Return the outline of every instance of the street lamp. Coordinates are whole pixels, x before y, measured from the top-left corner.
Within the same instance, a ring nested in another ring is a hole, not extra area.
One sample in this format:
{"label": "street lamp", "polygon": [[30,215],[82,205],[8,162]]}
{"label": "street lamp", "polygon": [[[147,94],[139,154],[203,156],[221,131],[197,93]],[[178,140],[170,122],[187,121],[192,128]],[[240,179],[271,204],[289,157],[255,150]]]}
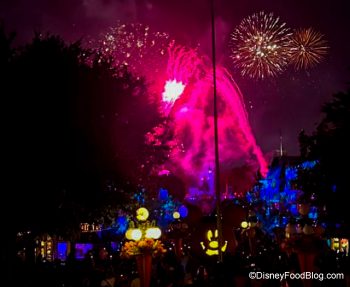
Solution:
{"label": "street lamp", "polygon": [[168,232],[171,239],[174,240],[175,246],[175,254],[180,258],[183,254],[183,240],[186,236],[188,233],[188,224],[182,220],[183,218],[187,216],[188,212],[187,208],[183,205],[178,210],[173,212],[173,217],[174,221],[170,223]]}
{"label": "street lamp", "polygon": [[138,241],[144,238],[151,239],[159,239],[161,236],[161,231],[159,227],[155,226],[155,222],[151,222],[147,221],[148,217],[149,217],[149,213],[147,209],[143,207],[140,208],[136,210],[136,219],[138,220],[137,227],[136,229],[134,223],[135,222],[131,222],[129,227],[125,234],[126,238],[129,240]]}
{"label": "street lamp", "polygon": [[149,287],[150,283],[152,266],[152,256],[159,256],[167,251],[160,240],[158,240],[161,236],[161,232],[160,228],[156,226],[155,221],[148,221],[149,213],[147,209],[143,207],[136,210],[136,221],[131,221],[128,229],[125,234],[126,238],[130,241],[124,243],[122,248],[121,255],[126,257],[135,256],[138,271],[140,278],[140,287]]}

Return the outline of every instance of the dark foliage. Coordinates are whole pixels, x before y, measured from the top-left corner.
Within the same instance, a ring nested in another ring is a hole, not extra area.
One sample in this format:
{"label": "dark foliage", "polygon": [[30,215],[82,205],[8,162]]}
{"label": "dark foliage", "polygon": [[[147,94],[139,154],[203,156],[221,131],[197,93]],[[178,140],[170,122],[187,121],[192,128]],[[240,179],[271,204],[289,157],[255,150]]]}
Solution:
{"label": "dark foliage", "polygon": [[324,114],[324,117],[313,134],[309,136],[302,132],[300,133],[299,138],[302,156],[307,159],[314,159],[319,160],[320,164],[318,168],[311,174],[307,175],[302,178],[302,184],[310,193],[315,191],[328,209],[330,219],[340,222],[348,223],[348,216],[346,215],[348,186],[350,154],[349,145],[350,147],[350,89],[346,92],[341,92],[333,95],[333,99],[324,105],[322,110]]}
{"label": "dark foliage", "polygon": [[[27,229],[60,233],[66,233],[77,228],[82,220],[86,220],[94,211],[102,208],[111,200],[113,204],[123,204],[128,199],[125,193],[135,190],[137,183],[137,169],[143,158],[144,134],[156,123],[156,109],[147,103],[146,88],[142,80],[136,79],[123,68],[117,71],[104,62],[95,62],[91,67],[85,63],[84,58],[88,52],[82,49],[79,42],[68,45],[59,37],[51,35],[36,35],[31,43],[14,53],[10,47],[11,39],[1,32],[1,60],[7,64],[3,71],[7,80],[1,85],[6,133],[6,162],[9,184],[9,198],[8,203],[16,219],[12,222],[16,229]],[[109,189],[111,183],[117,188]]]}

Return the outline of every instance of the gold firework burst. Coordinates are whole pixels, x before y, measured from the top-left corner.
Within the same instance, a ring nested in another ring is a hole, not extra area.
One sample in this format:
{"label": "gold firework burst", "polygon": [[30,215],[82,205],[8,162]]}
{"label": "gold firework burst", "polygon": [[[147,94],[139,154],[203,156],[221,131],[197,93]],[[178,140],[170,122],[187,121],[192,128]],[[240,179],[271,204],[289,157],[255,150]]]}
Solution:
{"label": "gold firework burst", "polygon": [[284,70],[288,63],[289,55],[289,47],[288,49],[289,38],[291,34],[285,23],[280,22],[279,17],[274,17],[273,13],[266,14],[262,11],[244,19],[231,35],[231,49],[232,53],[231,57],[237,68],[240,69],[242,75],[262,79],[268,76],[275,76],[279,74]]}
{"label": "gold firework burst", "polygon": [[307,29],[297,29],[291,37],[290,44],[290,62],[297,70],[310,68],[314,66],[320,62],[324,57],[327,53],[329,48],[327,42],[322,34],[318,32],[313,30],[311,27]]}

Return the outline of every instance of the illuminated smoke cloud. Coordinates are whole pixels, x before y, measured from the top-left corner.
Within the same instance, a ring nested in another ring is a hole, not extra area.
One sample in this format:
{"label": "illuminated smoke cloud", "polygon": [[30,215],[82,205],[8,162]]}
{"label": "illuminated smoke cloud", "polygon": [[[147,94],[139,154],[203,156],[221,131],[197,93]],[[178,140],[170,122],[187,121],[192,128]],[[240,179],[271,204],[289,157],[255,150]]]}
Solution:
{"label": "illuminated smoke cloud", "polygon": [[[113,66],[127,65],[134,74],[144,76],[148,84],[150,99],[158,104],[159,110],[166,120],[146,134],[146,142],[157,149],[167,151],[167,160],[158,171],[167,170],[179,177],[186,183],[189,197],[197,192],[213,197],[214,144],[213,97],[212,69],[209,59],[200,55],[197,50],[177,45],[166,36],[162,34],[152,32],[148,26],[133,24],[121,24],[105,34],[99,41],[99,51],[112,59]],[[265,175],[267,171],[267,166],[261,151],[257,145],[250,126],[241,93],[231,76],[225,68],[217,65],[218,122],[219,130],[219,147],[221,171],[229,177],[232,170],[244,166],[248,166],[255,172],[259,171]],[[156,93],[158,98],[153,98]]]}
{"label": "illuminated smoke cloud", "polygon": [[[170,83],[182,83],[187,86],[181,86],[181,93],[178,91],[168,116],[169,128],[173,129],[171,133],[172,137],[167,143],[169,150],[169,158],[167,165],[173,172],[185,180],[188,186],[188,197],[200,193],[213,196],[212,173],[215,161],[214,144],[213,95],[212,69],[209,61],[198,56],[197,51],[180,47],[171,48],[167,69],[168,81],[165,85],[165,90]],[[254,138],[248,119],[241,92],[229,73],[225,68],[217,65],[218,122],[219,132],[219,145],[220,163],[223,174],[228,173],[237,167],[249,166],[256,171],[260,170],[264,176],[267,172],[267,165],[263,155]],[[156,127],[152,138],[154,143],[164,142],[164,138],[157,141]],[[159,137],[165,133],[158,133]]]}

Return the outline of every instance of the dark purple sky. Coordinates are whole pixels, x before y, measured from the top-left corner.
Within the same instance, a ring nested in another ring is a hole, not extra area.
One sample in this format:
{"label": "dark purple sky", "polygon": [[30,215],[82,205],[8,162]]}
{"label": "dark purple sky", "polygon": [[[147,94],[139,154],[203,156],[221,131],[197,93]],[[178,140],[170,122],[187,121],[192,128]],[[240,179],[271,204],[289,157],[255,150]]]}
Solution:
{"label": "dark purple sky", "polygon": [[[320,111],[321,105],[335,93],[346,89],[350,80],[350,0],[266,0],[235,1],[231,0],[216,0],[217,60],[231,71],[243,94],[248,111],[251,124],[258,143],[266,154],[279,146],[279,133],[283,134],[285,147],[289,155],[298,154],[297,136],[302,127],[308,132],[313,131],[321,116]],[[17,42],[23,43],[31,39],[34,31],[57,33],[70,42],[89,35],[94,36],[111,26],[115,25],[118,20],[148,24],[156,30],[168,33],[179,42],[194,46],[199,43],[202,52],[211,55],[210,9],[209,0],[30,0],[1,0],[0,5],[0,19],[3,19],[8,31],[17,31]],[[296,72],[290,69],[277,78],[258,81],[240,77],[230,61],[228,42],[230,34],[243,18],[262,10],[266,12],[272,12],[291,28],[306,28],[311,27],[325,35],[330,47],[329,53],[324,61],[311,70]]]}

